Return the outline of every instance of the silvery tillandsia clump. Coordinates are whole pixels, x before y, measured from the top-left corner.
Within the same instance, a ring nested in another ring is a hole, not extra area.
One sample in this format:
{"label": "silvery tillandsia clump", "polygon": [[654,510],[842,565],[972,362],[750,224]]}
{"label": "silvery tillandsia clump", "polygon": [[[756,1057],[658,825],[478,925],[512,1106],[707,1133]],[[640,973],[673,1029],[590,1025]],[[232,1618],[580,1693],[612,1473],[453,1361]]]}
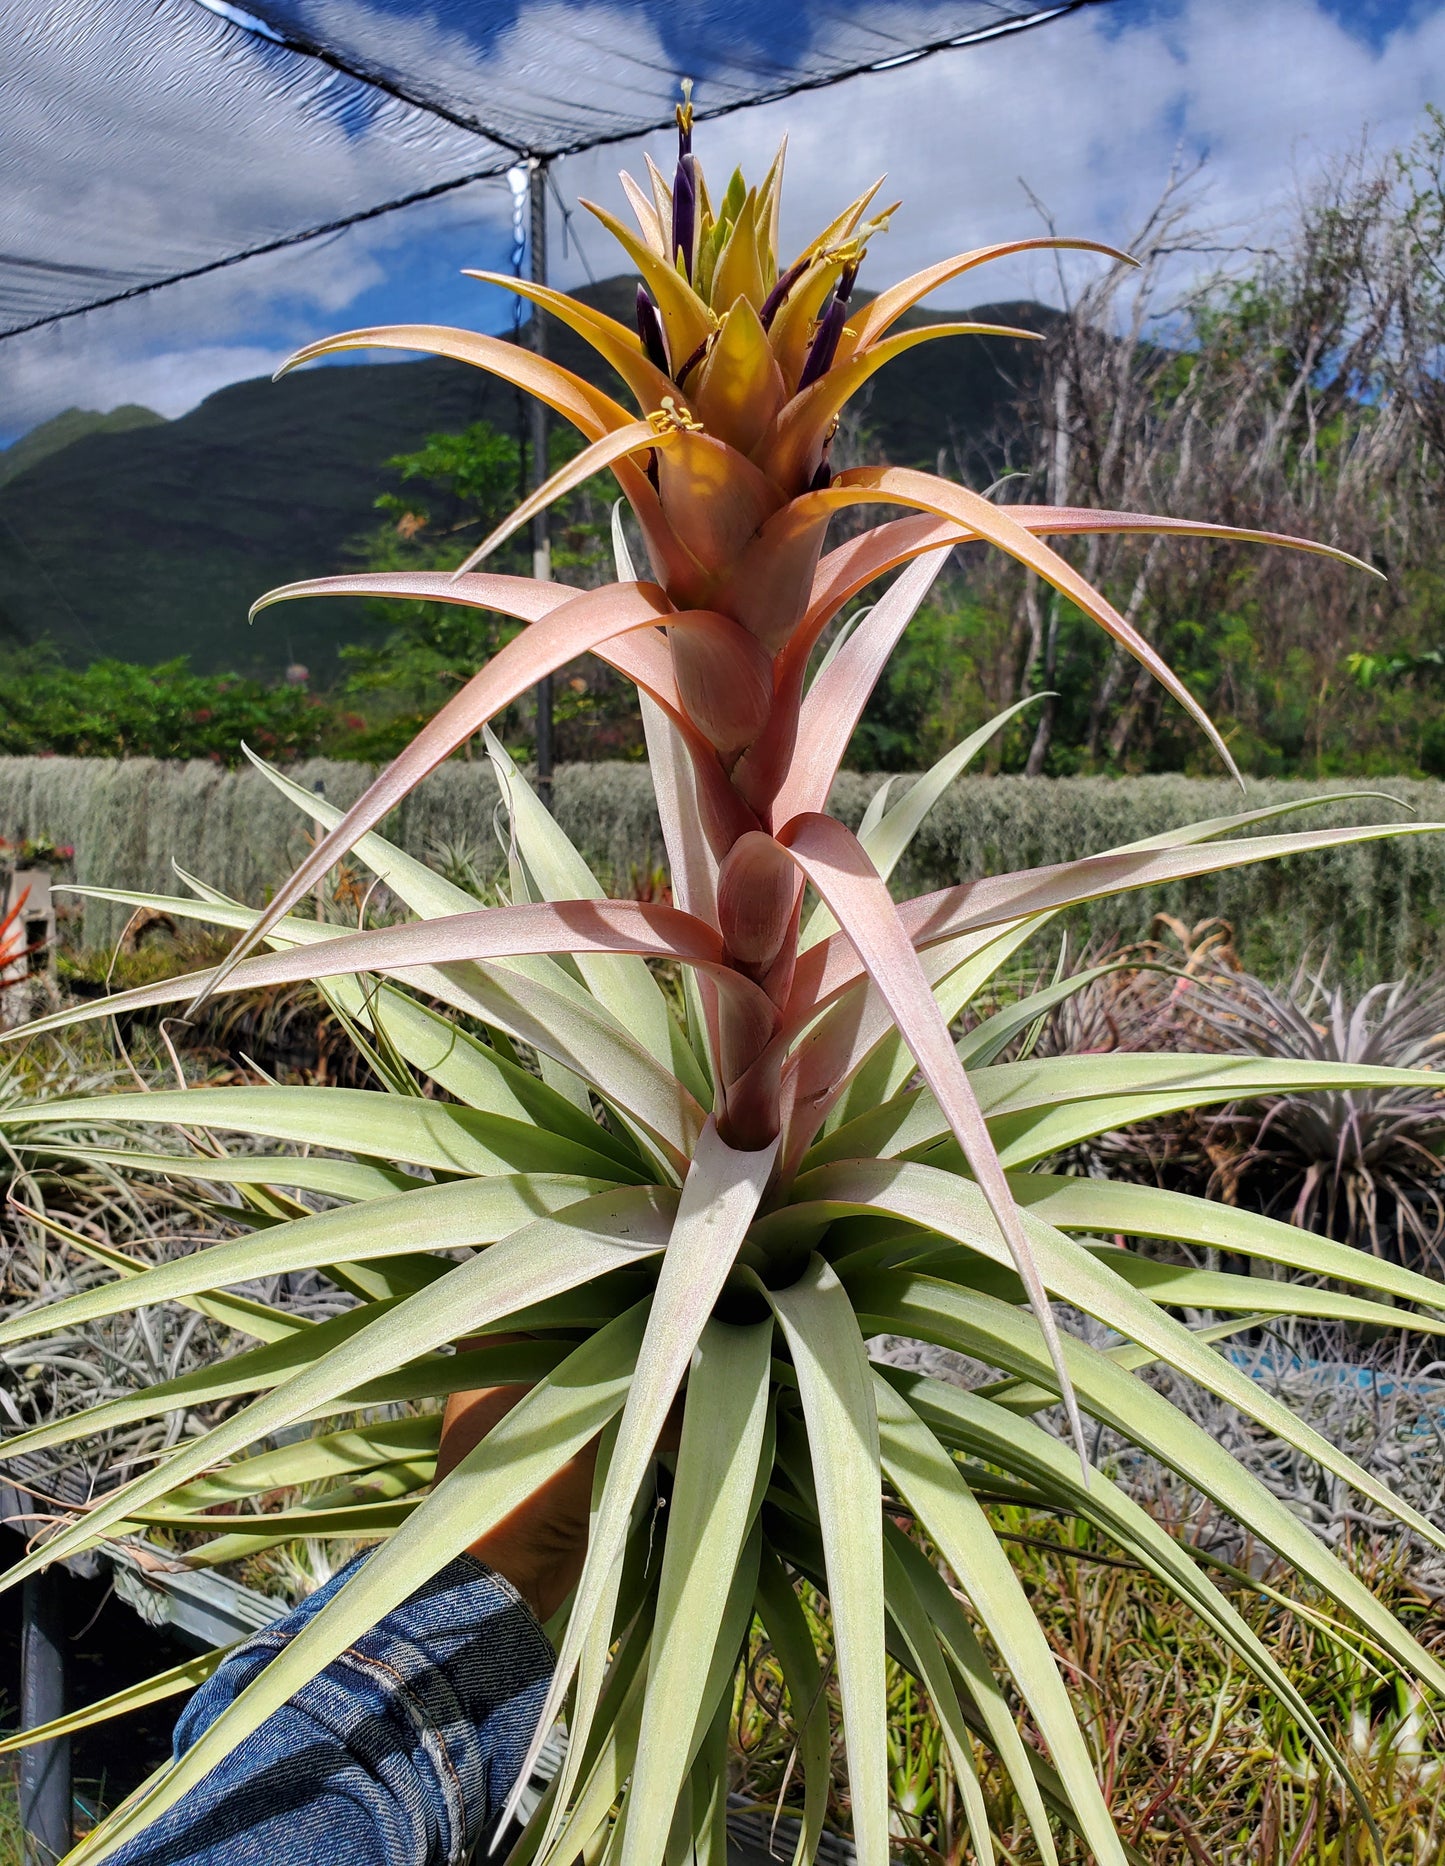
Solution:
{"label": "silvery tillandsia clump", "polygon": [[[627,385],[638,412],[553,362],[486,335],[421,326],[361,330],[307,347],[295,360],[382,346],[462,359],[542,397],[587,444],[454,574],[348,576],[286,586],[263,603],[357,593],[475,605],[525,622],[344,816],[276,771],[270,780],[331,829],[260,916],[197,881],[165,911],[243,933],[223,967],[47,1017],[28,1028],[313,978],[375,1060],[375,1090],[254,1085],[73,1098],[0,1112],[26,1147],[234,1189],[238,1236],[3,1322],[0,1347],[162,1300],[202,1303],[255,1343],[208,1369],[11,1439],[12,1455],[227,1396],[225,1417],[120,1483],[9,1570],[6,1581],[141,1526],[215,1535],[196,1562],[303,1535],[378,1538],[375,1554],[191,1749],[100,1826],[74,1857],[96,1860],[174,1802],[311,1675],[600,1434],[586,1566],[554,1625],[559,1660],[535,1741],[565,1719],[566,1760],[512,1855],[517,1862],[721,1860],[733,1686],[756,1618],[780,1660],[798,1736],[799,1862],[815,1858],[827,1798],[835,1686],[858,1859],[882,1866],[890,1846],[885,1659],[911,1670],[937,1713],[978,1861],[997,1858],[977,1770],[991,1752],[1050,1862],[1066,1828],[1101,1862],[1129,1859],[1052,1652],[980,1499],[1004,1499],[1082,1519],[1190,1605],[1343,1777],[1346,1764],[1297,1688],[1191,1554],[1090,1460],[1105,1427],[1175,1470],[1333,1600],[1382,1662],[1439,1691],[1445,1670],[1262,1485],[1140,1375],[1160,1362],[1238,1409],[1428,1544],[1445,1534],[1251,1382],[1213,1344],[1272,1315],[1326,1316],[1438,1334],[1445,1288],[1401,1267],[1276,1221],[1143,1186],[1053,1175],[1045,1164],[1081,1140],[1145,1116],[1267,1092],[1420,1085],[1418,1073],[1351,1062],[1168,1054],[997,1058],[1088,971],[950,1033],[999,969],[1062,908],[1109,893],[1431,824],[1259,835],[1260,809],[1044,869],[997,875],[897,904],[886,883],[925,812],[1001,722],[975,735],[853,834],[824,807],[853,728],[888,655],[955,544],[987,545],[1021,562],[1129,649],[1229,755],[1184,685],[1050,541],[1115,530],[1250,537],[1194,520],[998,503],[927,472],[882,465],[832,472],[828,446],[846,401],[906,347],[980,333],[976,324],[897,325],[933,289],[1036,240],[961,253],[862,303],[854,288],[890,213],[865,194],[787,264],[776,252],[782,166],[709,192],[682,108],[676,175],[623,182],[639,231],[594,208],[640,275],[635,331],[554,290],[500,278],[584,338]],[[590,650],[638,686],[676,904],[609,899],[494,738],[487,743],[510,817],[510,899],[486,908],[378,835],[396,801],[542,676]],[[586,592],[476,567],[539,508],[605,467],[620,485],[616,584]],[[436,1410],[378,1419],[377,1408],[498,1382],[531,1382],[527,1396],[439,1483]],[[351,850],[414,917],[345,934],[307,917],[307,891]],[[225,1293],[238,1283],[319,1268],[355,1303],[315,1326]],[[998,1371],[972,1391],[870,1360],[867,1340],[884,1332],[944,1345]],[[1183,1269],[1119,1245],[1132,1237],[1219,1248],[1269,1267],[1256,1277]],[[819,645],[850,599],[890,571],[901,573],[850,634]],[[798,1589],[825,1595],[834,1634],[829,1687]],[[876,505],[893,515],[825,552],[832,516]],[[126,1127],[176,1123],[174,1152],[128,1148]],[[214,1516],[286,1485],[305,1499],[278,1512]],[[1089,1342],[1056,1321],[1052,1304],[1090,1320]]]}

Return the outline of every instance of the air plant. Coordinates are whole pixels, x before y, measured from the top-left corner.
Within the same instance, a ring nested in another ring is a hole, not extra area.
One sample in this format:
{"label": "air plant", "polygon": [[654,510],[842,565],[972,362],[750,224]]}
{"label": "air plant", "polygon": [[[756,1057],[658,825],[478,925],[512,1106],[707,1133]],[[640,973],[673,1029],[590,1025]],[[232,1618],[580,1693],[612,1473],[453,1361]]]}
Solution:
{"label": "air plant", "polygon": [[[322,1481],[307,1506],[266,1517],[267,1535],[382,1537],[372,1557],[192,1748],[93,1833],[75,1857],[97,1860],[180,1797],[296,1688],[599,1434],[598,1479],[584,1573],[554,1626],[559,1658],[535,1742],[565,1713],[567,1759],[513,1854],[515,1862],[722,1860],[732,1686],[756,1615],[778,1655],[799,1727],[803,1863],[815,1857],[828,1790],[828,1701],[797,1583],[827,1597],[858,1858],[884,1866],[889,1832],[886,1653],[910,1669],[935,1707],[977,1860],[996,1858],[972,1740],[993,1752],[1050,1862],[1059,1820],[1102,1862],[1125,1861],[1091,1753],[1040,1625],[979,1500],[980,1491],[1081,1517],[1194,1609],[1342,1775],[1346,1762],[1271,1654],[1189,1553],[1090,1462],[1087,1417],[1170,1464],[1356,1618],[1400,1670],[1442,1691],[1445,1669],[1248,1473],[1137,1374],[1159,1360],[1213,1391],[1436,1546],[1445,1535],[1213,1351],[1211,1340],[1261,1313],[1327,1315],[1439,1333],[1440,1285],[1323,1237],[1159,1190],[1037,1171],[1069,1145],[1143,1115],[1281,1089],[1414,1086],[1415,1074],[1345,1062],[1132,1055],[989,1061],[1071,986],[1046,987],[954,1043],[950,1023],[1056,911],[1105,894],[1431,824],[1224,838],[1280,812],[1248,811],[1077,862],[983,879],[896,906],[886,881],[929,807],[987,739],[980,732],[855,834],[824,812],[827,794],[873,682],[955,544],[987,544],[1025,564],[1130,650],[1227,751],[1195,702],[1137,631],[1045,540],[1122,530],[1253,538],[1196,521],[995,503],[932,474],[882,465],[831,473],[828,442],[845,402],[902,350],[981,327],[894,328],[927,293],[1037,239],[962,253],[860,304],[852,288],[888,216],[869,189],[786,266],[776,256],[782,153],[759,184],[709,194],[684,106],[676,178],[624,183],[641,231],[594,210],[641,275],[636,332],[549,288],[500,278],[581,335],[629,388],[640,414],[555,363],[489,336],[417,326],[354,332],[302,350],[418,349],[470,362],[544,398],[588,443],[454,574],[351,576],[285,586],[263,603],[354,593],[477,605],[525,623],[344,815],[273,771],[302,814],[333,826],[260,916],[204,886],[166,910],[244,933],[220,968],[36,1021],[35,1035],[76,1018],[314,977],[387,1066],[375,1091],[263,1086],[59,1101],[24,1109],[23,1122],[134,1170],[241,1187],[256,1227],[231,1241],[0,1324],[0,1347],[94,1318],[292,1270],[319,1268],[357,1299],[344,1316],[306,1330],[253,1303],[252,1347],[187,1389],[249,1401],[118,1488],[10,1570],[5,1583],[140,1524],[210,1533],[213,1503]],[[387,843],[376,827],[413,786],[543,675],[594,652],[639,687],[674,900],[610,900],[492,737],[486,741],[510,815],[510,901],[487,907]],[[586,592],[475,567],[539,508],[604,467],[613,471],[648,558],[637,575],[618,508],[618,583]],[[413,1486],[430,1455],[415,1426],[335,1430],[371,1407],[497,1382],[533,1383],[527,1396],[429,1493]],[[307,915],[307,891],[349,851],[417,918],[345,935]],[[1099,1241],[1115,1234],[1220,1246],[1373,1294],[1170,1267]],[[885,1331],[943,1344],[1001,1371],[973,1393],[869,1361],[866,1338]],[[284,1143],[266,1156],[127,1151],[116,1131],[168,1121]],[[852,596],[901,565],[901,575],[809,681],[815,646]],[[833,514],[875,504],[906,512],[821,554]],[[11,1453],[88,1435],[111,1422],[105,1407],[12,1440]],[[1103,1350],[1060,1330],[1050,1303],[1082,1311],[1118,1339]],[[176,1407],[164,1384],[121,1402],[129,1419]],[[654,1509],[658,1457],[673,1466],[664,1522]],[[397,1488],[359,1501],[358,1481],[391,1472]],[[659,1451],[664,1421],[681,1404],[680,1448]],[[676,1005],[652,968],[660,960],[684,978]],[[302,1419],[315,1437],[258,1450]],[[1227,1318],[1201,1337],[1180,1308]],[[1062,1405],[1072,1446],[1039,1421]]]}
{"label": "air plant", "polygon": [[25,888],[7,910],[0,912],[0,993],[19,981],[19,969],[35,949],[27,940],[27,934],[21,916],[29,895],[29,889]]}
{"label": "air plant", "polygon": [[[1423,1087],[1276,1096],[1205,1119],[1216,1174],[1234,1196],[1349,1243],[1438,1271],[1445,1218],[1442,1178],[1445,1174],[1445,1087],[1436,1076]],[[1301,970],[1287,988],[1275,989],[1247,974],[1192,993],[1187,1007],[1218,1048],[1251,1056],[1438,1069],[1445,1041],[1445,980],[1426,978],[1375,985],[1352,1002],[1347,990]]]}
{"label": "air plant", "polygon": [[19,920],[29,895],[27,887],[0,917],[0,973],[7,971],[20,962],[26,955],[29,949],[25,943],[25,932]]}

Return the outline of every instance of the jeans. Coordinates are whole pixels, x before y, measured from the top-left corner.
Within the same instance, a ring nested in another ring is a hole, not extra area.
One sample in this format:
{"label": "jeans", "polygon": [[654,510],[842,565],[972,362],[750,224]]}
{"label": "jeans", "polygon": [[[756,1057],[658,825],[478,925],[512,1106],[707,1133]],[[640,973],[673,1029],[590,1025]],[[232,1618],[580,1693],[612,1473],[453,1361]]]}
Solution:
{"label": "jeans", "polygon": [[[116,1866],[457,1866],[494,1823],[521,1766],[553,1670],[554,1655],[541,1629],[510,1585],[474,1558],[465,1554],[451,1563],[302,1688],[183,1800],[112,1856]],[[174,1753],[180,1756],[367,1557],[363,1554],[290,1613],[238,1647],[187,1703],[175,1730]]]}

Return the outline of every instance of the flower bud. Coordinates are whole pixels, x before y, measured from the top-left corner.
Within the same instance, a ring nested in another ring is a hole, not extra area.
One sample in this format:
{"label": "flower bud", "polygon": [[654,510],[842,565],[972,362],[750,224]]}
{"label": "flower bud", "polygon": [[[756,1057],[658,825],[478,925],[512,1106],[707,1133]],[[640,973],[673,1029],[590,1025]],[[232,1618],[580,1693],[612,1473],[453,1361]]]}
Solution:
{"label": "flower bud", "polygon": [[691,719],[725,759],[734,756],[755,740],[768,718],[773,698],[772,658],[750,633],[726,616],[708,611],[691,611],[677,616],[669,630],[674,672],[683,706]]}
{"label": "flower bud", "polygon": [[843,270],[827,309],[818,324],[799,379],[797,392],[801,393],[824,375],[831,368],[846,321],[849,302],[858,269],[857,262],[850,262]]}
{"label": "flower bud", "polygon": [[693,156],[683,153],[678,162],[673,187],[672,249],[670,257],[674,264],[680,261],[684,276],[691,282],[693,274],[695,241],[697,221],[697,194]]}
{"label": "flower bud", "polygon": [[662,374],[670,374],[670,369],[663,323],[657,307],[643,285],[639,284],[636,295],[635,308],[638,332],[647,357]]}
{"label": "flower bud", "polygon": [[811,255],[796,262],[780,276],[765,300],[760,312],[760,320],[765,331],[770,329],[773,321],[792,288],[815,261]]}
{"label": "flower bud", "polygon": [[799,883],[798,871],[786,851],[764,831],[749,831],[739,838],[720,865],[717,892],[719,927],[730,954],[742,964],[761,968],[774,958],[786,936]]}

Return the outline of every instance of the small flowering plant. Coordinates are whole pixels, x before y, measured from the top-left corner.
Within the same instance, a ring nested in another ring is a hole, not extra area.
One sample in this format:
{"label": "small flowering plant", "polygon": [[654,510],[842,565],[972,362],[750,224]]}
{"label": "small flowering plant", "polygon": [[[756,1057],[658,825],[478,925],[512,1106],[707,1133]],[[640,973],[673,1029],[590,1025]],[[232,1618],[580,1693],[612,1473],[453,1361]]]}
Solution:
{"label": "small flowering plant", "polygon": [[63,866],[74,860],[74,845],[57,843],[51,836],[42,834],[36,837],[27,837],[11,842],[0,836],[0,864],[22,870],[44,866],[55,867]]}
{"label": "small flowering plant", "polygon": [[0,907],[0,982],[5,982],[5,974],[12,971],[30,952],[22,917],[29,894],[29,888],[21,889],[16,899],[7,906]]}
{"label": "small flowering plant", "polygon": [[[267,775],[328,833],[259,917],[200,883],[165,910],[243,932],[227,965],[30,1025],[314,978],[373,1059],[375,1091],[257,1085],[52,1102],[0,1114],[31,1145],[236,1189],[239,1236],[151,1269],[102,1253],[119,1278],[0,1323],[0,1347],[167,1298],[194,1304],[257,1343],[214,1367],[12,1439],[30,1452],[222,1397],[245,1402],[102,1496],[5,1578],[149,1524],[216,1537],[189,1559],[213,1563],[299,1535],[381,1538],[373,1556],[188,1752],[93,1833],[76,1856],[96,1860],[176,1800],[295,1689],[596,1437],[601,1445],[585,1568],[554,1627],[560,1657],[533,1748],[565,1716],[566,1760],[512,1856],[520,1863],[724,1861],[728,1723],[755,1616],[781,1661],[798,1741],[799,1864],[815,1858],[828,1794],[830,1693],[796,1590],[805,1581],[828,1597],[857,1857],[882,1866],[890,1854],[884,1654],[912,1669],[937,1713],[978,1861],[995,1860],[976,1747],[993,1752],[1048,1862],[1065,1827],[1101,1862],[1127,1860],[1067,1687],[983,1504],[998,1497],[1082,1519],[1196,1610],[1250,1675],[1287,1705],[1330,1770],[1346,1767],[1310,1706],[1204,1570],[1095,1460],[1105,1429],[1148,1451],[1315,1582],[1393,1666],[1439,1691],[1445,1671],[1286,1507],[1141,1375],[1160,1362],[1231,1404],[1429,1544],[1445,1535],[1216,1352],[1219,1338],[1272,1315],[1325,1316],[1438,1333],[1445,1289],[1400,1267],[1282,1224],[1147,1186],[1058,1176],[1047,1163],[1081,1140],[1146,1116],[1267,1091],[1416,1085],[1414,1072],[1342,1062],[1131,1054],[1001,1061],[1014,1038],[1083,980],[1070,978],[953,1035],[954,1022],[1016,950],[1074,902],[1426,824],[1251,836],[1274,811],[1249,811],[1047,869],[995,875],[897,905],[886,882],[928,808],[994,729],[977,734],[854,834],[825,810],[829,789],[874,681],[954,545],[987,544],[1026,565],[1130,650],[1229,755],[1185,687],[1054,545],[1096,531],[1252,536],[1194,520],[996,503],[932,474],[885,465],[833,472],[828,449],[845,403],[905,348],[980,332],[973,323],[897,328],[924,295],[1036,240],[963,253],[858,304],[854,284],[890,213],[865,194],[785,265],[776,253],[782,153],[759,183],[709,193],[682,108],[676,174],[623,181],[639,230],[595,209],[640,275],[636,331],[546,287],[497,278],[575,330],[626,385],[636,411],[557,364],[490,336],[424,327],[358,331],[308,347],[296,360],[379,345],[463,359],[544,398],[587,443],[455,572],[348,576],[286,586],[263,602],[358,594],[481,606],[524,622],[344,816],[276,771]],[[488,908],[383,840],[377,826],[416,783],[533,683],[591,651],[638,687],[671,873],[671,898],[610,900],[493,738],[487,741],[510,819],[510,900]],[[608,467],[637,531],[616,520],[617,583],[587,592],[477,568],[534,511]],[[531,1382],[529,1393],[443,1481],[432,1482],[438,1417],[378,1410],[492,1382]],[[305,914],[306,893],[351,851],[415,917],[342,935]],[[870,1360],[868,1339],[885,1331],[945,1345],[998,1371],[972,1391]],[[228,1291],[307,1267],[325,1272],[355,1305],[315,1326]],[[1263,1277],[1199,1271],[1121,1246],[1124,1238],[1207,1247],[1271,1267]],[[210,1141],[156,1154],[97,1136],[172,1122]],[[845,638],[819,646],[852,596],[896,570],[897,579]],[[875,505],[895,515],[825,552],[833,515]],[[278,1512],[235,1515],[284,1485],[304,1499]],[[1058,1325],[1055,1301],[1095,1323],[1089,1342]],[[681,1001],[669,998],[651,961],[682,971]],[[278,1143],[228,1156],[218,1134]]]}

